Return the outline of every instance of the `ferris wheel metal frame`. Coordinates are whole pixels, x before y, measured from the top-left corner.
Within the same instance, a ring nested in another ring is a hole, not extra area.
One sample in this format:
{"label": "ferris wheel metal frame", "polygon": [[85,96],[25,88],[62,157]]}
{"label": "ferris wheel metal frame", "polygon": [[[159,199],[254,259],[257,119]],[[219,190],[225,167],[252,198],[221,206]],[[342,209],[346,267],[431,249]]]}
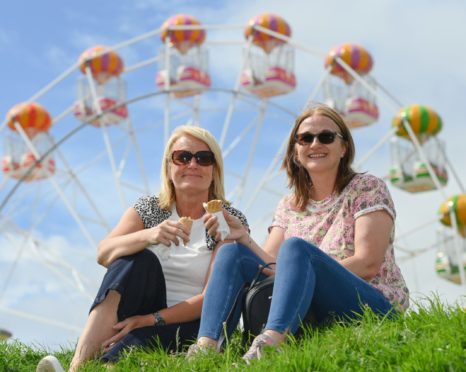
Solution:
{"label": "ferris wheel metal frame", "polygon": [[[281,174],[279,167],[286,145],[286,137],[279,145],[254,189],[246,191],[245,185],[251,173],[252,163],[258,148],[258,141],[265,119],[265,113],[272,107],[289,117],[290,125],[296,113],[266,98],[258,98],[241,89],[239,74],[232,89],[212,88],[208,90],[227,95],[229,99],[225,112],[219,143],[226,158],[248,136],[252,137],[246,162],[242,174],[233,176],[239,181],[229,195],[241,204],[246,192],[249,197],[243,209],[247,216],[259,195],[265,192],[280,198],[282,194],[268,185]],[[19,124],[15,125],[16,130],[28,149],[35,155],[39,162],[51,154],[60,159],[61,167],[57,174],[42,181],[50,184],[55,193],[48,201],[50,208],[57,202],[61,202],[86,240],[89,247],[97,247],[95,236],[86,226],[84,219],[90,219],[106,231],[110,231],[110,226],[78,177],[82,169],[75,169],[69,165],[66,156],[62,151],[68,140],[89,126],[89,122],[102,118],[109,110],[101,110],[90,69],[86,68],[85,77],[89,85],[96,112],[89,119],[70,130],[57,141],[48,134],[51,145],[45,153],[40,154]],[[65,262],[59,262],[51,256],[46,256],[41,248],[41,238],[35,234],[35,230],[47,216],[47,209],[26,229],[14,222],[15,215],[6,215],[3,210],[23,191],[27,200],[37,189],[21,191],[28,173],[11,185],[8,179],[3,178],[0,184],[0,192],[4,192],[0,205],[0,235],[14,243],[21,241],[15,260],[0,291],[0,301],[6,291],[17,263],[27,247],[43,256],[43,262],[51,272],[90,301],[93,295],[87,289],[85,275],[76,268]],[[142,175],[141,184],[134,185],[123,180],[122,175],[128,164],[128,155],[117,160],[114,139],[110,138],[109,127],[101,125],[100,130],[106,151],[98,154],[82,167],[92,166],[92,162],[104,158],[108,160],[121,207],[128,207],[124,189],[131,189],[143,194],[150,194],[150,188],[141,149],[135,134],[135,129],[130,117],[118,128],[126,137],[127,155],[133,149],[137,167]],[[199,125],[202,108],[200,94],[191,99],[179,100],[174,97],[168,78],[164,89],[129,98],[117,105],[128,105],[155,97],[165,99],[162,125],[164,142],[168,138],[174,119],[172,108],[174,104],[184,107],[190,113],[192,125]],[[341,58],[337,57],[336,62],[356,81],[377,97],[378,101],[394,113],[404,106],[376,81],[375,87],[369,84]],[[235,111],[239,103],[249,105],[257,111],[257,115],[227,145],[226,141]],[[407,121],[403,119],[403,125],[420,157],[425,163],[437,190],[446,201],[448,197],[435,172],[427,159],[417,137]],[[0,312],[79,332],[79,328],[60,321],[5,307],[0,304]],[[323,60],[326,54],[296,42],[291,38],[260,26],[253,26],[259,31],[283,41],[293,48]],[[72,183],[88,203],[88,208],[94,212],[93,218],[83,217],[65,191]],[[30,98],[27,102],[36,101],[55,88],[78,70],[80,63],[76,63]],[[368,159],[394,136],[396,129],[391,127],[380,139],[354,166],[359,170]],[[109,50],[116,51],[160,35],[161,28],[112,46]],[[194,25],[190,26],[173,26],[173,30],[184,30],[201,29],[208,30],[241,29],[242,25]],[[123,75],[153,65],[161,59],[157,55],[125,68]],[[253,45],[250,37],[246,42],[226,41],[205,42],[206,46],[238,45],[247,51]],[[327,67],[304,106],[314,101],[331,71]],[[398,249],[406,254],[405,260],[434,248],[430,246],[415,250],[395,245]],[[73,104],[54,117],[52,125],[56,125],[73,113]],[[461,192],[466,191],[445,152],[449,169]],[[408,236],[439,219],[433,219],[406,232],[402,237]],[[458,230],[454,210],[449,210],[453,230]],[[457,234],[456,253],[461,259],[461,248],[463,243]],[[466,285],[465,271],[460,269],[461,284]],[[170,43],[165,43],[165,56],[169,56]],[[260,220],[271,217],[273,211],[269,210]],[[24,213],[24,207],[18,206],[15,212],[19,214]],[[6,121],[0,127],[0,133],[5,133]],[[175,119],[189,115],[182,111]],[[248,60],[244,59],[240,74]],[[8,183],[11,187],[4,193]],[[47,197],[36,194],[36,198]],[[65,274],[71,272],[71,278]]]}

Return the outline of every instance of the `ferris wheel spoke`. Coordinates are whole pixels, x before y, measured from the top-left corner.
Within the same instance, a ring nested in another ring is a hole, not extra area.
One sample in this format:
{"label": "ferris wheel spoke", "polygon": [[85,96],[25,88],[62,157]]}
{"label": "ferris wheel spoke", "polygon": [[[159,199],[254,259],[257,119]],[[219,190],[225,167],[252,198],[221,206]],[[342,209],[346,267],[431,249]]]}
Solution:
{"label": "ferris wheel spoke", "polygon": [[331,68],[331,66],[328,66],[325,71],[324,73],[319,80],[318,83],[308,98],[305,105],[303,109],[307,107],[315,101],[318,94],[322,89],[324,84],[327,80],[330,74]]}
{"label": "ferris wheel spoke", "polygon": [[124,208],[126,207],[126,200],[123,192],[121,188],[120,180],[120,176],[117,170],[114,154],[109,136],[107,127],[105,117],[102,117],[102,109],[99,102],[99,98],[97,94],[96,85],[94,81],[90,67],[86,65],[85,71],[95,111],[97,115],[101,117],[102,122],[100,126],[103,138],[104,143],[108,156],[111,168],[114,178],[115,184],[120,201],[121,207]]}
{"label": "ferris wheel spoke", "polygon": [[82,331],[82,327],[70,325],[68,322],[62,322],[55,320],[53,320],[49,317],[43,317],[36,315],[32,314],[31,312],[27,312],[16,310],[11,309],[4,306],[0,305],[0,311],[4,313],[25,319],[31,320],[35,322],[42,323],[48,325],[54,326],[59,328],[75,332],[79,335]]}
{"label": "ferris wheel spoke", "polygon": [[[15,260],[8,273],[1,292],[0,293],[0,298],[4,295],[10,284],[15,270],[17,269],[19,260],[23,254],[26,247],[29,246],[33,252],[35,252],[37,257],[40,258],[39,262],[61,279],[61,282],[70,284],[87,298],[92,300],[92,296],[85,289],[79,273],[78,273],[76,269],[68,265],[61,260],[52,260],[43,255],[46,250],[41,250],[38,248],[39,244],[38,240],[32,236],[31,232],[25,231],[11,222],[9,220],[8,227],[8,231],[4,235],[10,242],[13,247],[18,246],[17,240],[14,240],[11,234],[14,233],[16,237],[21,237],[22,242],[20,242],[18,252]],[[66,269],[66,273],[64,273],[57,268],[61,266]],[[74,281],[69,277],[69,273],[73,275]]]}
{"label": "ferris wheel spoke", "polygon": [[[10,284],[11,280],[19,262],[19,261],[23,254],[26,244],[26,238],[24,238],[22,243],[20,245],[17,253],[12,265],[6,274],[6,276],[3,280],[3,284],[1,289],[0,292],[0,304],[6,291]],[[8,233],[2,235],[8,238],[8,234],[12,232],[10,231],[6,232]]]}
{"label": "ferris wheel spoke", "polygon": [[[74,208],[59,185],[53,177],[47,177],[48,181],[51,183],[55,190],[59,195],[67,209],[78,225],[80,227],[81,231],[92,247],[96,247],[97,245],[95,241],[79,217],[79,215]],[[21,136],[25,142],[27,147],[34,155],[36,159],[41,158],[36,148],[28,138],[21,126],[17,123],[15,123],[16,129]]]}
{"label": "ferris wheel spoke", "polygon": [[[28,241],[32,249],[36,252],[37,256],[41,258],[40,262],[41,261],[45,267],[55,275],[60,278],[61,281],[70,285],[74,288],[85,297],[91,301],[94,297],[85,289],[84,285],[79,273],[75,268],[68,265],[62,260],[50,259],[52,258],[44,256],[45,251],[38,248],[38,241],[34,239],[29,238]],[[61,270],[59,270],[60,267],[65,269],[64,272]],[[72,275],[70,278],[70,272]]]}
{"label": "ferris wheel spoke", "polygon": [[448,167],[454,178],[460,189],[462,194],[466,193],[466,190],[459,177],[457,173],[449,159],[446,153],[444,148],[440,144],[440,140],[436,137],[434,137],[435,143],[436,141],[437,146],[440,150],[445,161],[448,166]]}
{"label": "ferris wheel spoke", "polygon": [[239,184],[238,200],[238,204],[240,203],[242,198],[247,179],[251,168],[260,134],[264,121],[268,101],[265,99],[263,99],[260,104],[259,111],[259,116],[257,121],[256,130],[250,150],[245,168],[243,172],[243,175]]}
{"label": "ferris wheel spoke", "polygon": [[[285,138],[279,148],[272,160],[254,192],[253,192],[251,197],[245,207],[245,213],[249,210],[255,202],[261,190],[267,188],[264,186],[274,178],[280,174],[276,170],[280,168],[278,164],[285,150],[288,140],[289,139]],[[271,173],[275,171],[275,174]]]}
{"label": "ferris wheel spoke", "polygon": [[386,142],[392,138],[396,130],[396,128],[391,128],[370,150],[366,152],[366,153],[362,158],[358,160],[358,162],[354,164],[355,169],[358,169],[376,153]]}
{"label": "ferris wheel spoke", "polygon": [[145,170],[141,149],[136,137],[134,127],[130,118],[128,118],[127,122],[128,128],[128,132],[129,138],[133,146],[136,162],[143,180],[144,186],[144,193],[148,195],[149,193],[149,183],[147,178],[147,174]]}
{"label": "ferris wheel spoke", "polygon": [[230,125],[235,107],[236,106],[237,96],[238,95],[234,94],[231,99],[230,103],[227,110],[227,114],[226,114],[220,139],[219,144],[220,148],[223,149],[226,138]]}
{"label": "ferris wheel spoke", "polygon": [[253,118],[250,123],[250,124],[245,127],[240,133],[240,134],[233,139],[230,143],[229,147],[223,151],[223,156],[225,160],[229,155],[241,142],[252,129],[253,127],[257,125],[258,118]]}
{"label": "ferris wheel spoke", "polygon": [[241,76],[242,72],[247,65],[249,57],[249,51],[251,46],[252,40],[250,37],[245,48],[246,52],[246,57],[242,63],[241,69],[236,79],[229,105],[228,104],[227,112],[225,117],[219,142],[219,147],[223,150],[226,139],[227,134],[231,123],[234,111],[237,103],[241,81]]}
{"label": "ferris wheel spoke", "polygon": [[[63,167],[63,171],[68,175],[68,179],[66,184],[71,183],[75,184],[96,215],[98,219],[100,224],[106,228],[109,232],[110,227],[101,213],[99,209],[82,183],[79,178],[77,173],[73,171],[71,167],[60,149],[56,145],[54,153],[59,158],[61,163]],[[51,142],[55,145],[52,137],[49,137]]]}
{"label": "ferris wheel spoke", "polygon": [[170,129],[170,113],[171,99],[170,94],[166,94],[166,100],[164,112],[164,123],[163,128],[164,126],[164,143],[167,143],[169,137]]}

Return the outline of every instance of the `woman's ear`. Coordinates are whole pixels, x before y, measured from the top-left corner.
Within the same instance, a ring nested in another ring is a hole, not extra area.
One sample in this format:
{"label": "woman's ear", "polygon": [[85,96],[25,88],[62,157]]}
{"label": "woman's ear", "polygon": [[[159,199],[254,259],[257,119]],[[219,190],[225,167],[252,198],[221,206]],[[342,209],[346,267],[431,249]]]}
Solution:
{"label": "woman's ear", "polygon": [[345,144],[342,149],[341,158],[342,158],[346,155],[347,149],[347,145]]}

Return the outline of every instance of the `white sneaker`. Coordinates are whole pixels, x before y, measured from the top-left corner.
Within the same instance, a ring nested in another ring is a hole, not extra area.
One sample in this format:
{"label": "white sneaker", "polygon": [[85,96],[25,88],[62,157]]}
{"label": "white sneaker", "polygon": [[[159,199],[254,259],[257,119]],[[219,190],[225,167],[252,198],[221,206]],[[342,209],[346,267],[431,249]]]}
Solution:
{"label": "white sneaker", "polygon": [[36,368],[36,372],[65,372],[59,361],[56,357],[52,355],[49,355],[41,359]]}

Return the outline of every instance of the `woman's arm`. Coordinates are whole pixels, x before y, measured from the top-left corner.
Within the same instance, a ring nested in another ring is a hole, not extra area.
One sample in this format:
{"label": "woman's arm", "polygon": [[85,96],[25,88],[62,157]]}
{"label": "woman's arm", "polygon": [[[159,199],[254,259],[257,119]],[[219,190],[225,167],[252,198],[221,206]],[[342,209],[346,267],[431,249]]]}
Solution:
{"label": "woman's arm", "polygon": [[264,246],[264,251],[270,255],[273,259],[273,262],[277,262],[276,261],[280,247],[284,240],[285,232],[282,228],[274,226],[275,227],[272,227],[269,233],[268,237]]}
{"label": "woman's arm", "polygon": [[[230,229],[230,233],[228,235],[226,240],[222,241],[222,244],[235,241],[247,247],[265,262],[267,263],[274,262],[275,258],[264,250],[253,240],[248,231],[247,227],[242,224],[240,220],[236,217],[223,210],[224,217]],[[218,241],[220,236],[217,230],[219,226],[217,216],[207,213],[206,212],[204,219],[205,224],[210,236],[215,236]]]}
{"label": "woman's arm", "polygon": [[366,214],[356,219],[355,224],[354,248],[355,252],[353,256],[341,260],[340,263],[349,270],[360,277],[366,280],[371,280],[379,271],[384,259],[386,251],[390,243],[390,239],[393,227],[393,220],[389,213],[382,210]]}
{"label": "woman's arm", "polygon": [[[223,244],[221,241],[215,248],[212,254],[206,275],[206,282],[202,292],[170,307],[160,310],[159,313],[167,325],[170,324],[187,322],[195,320],[200,318],[204,296],[213,263],[219,246]],[[102,347],[107,350],[115,343],[119,341],[132,330],[138,328],[152,326],[155,324],[155,318],[153,314],[146,314],[144,315],[138,315],[130,317],[118,323],[113,328],[119,332],[103,343]]]}
{"label": "woman's arm", "polygon": [[118,258],[136,253],[153,244],[163,244],[169,247],[171,243],[179,244],[179,238],[183,239],[187,239],[188,235],[186,234],[182,225],[176,221],[166,220],[154,227],[148,229],[144,229],[144,224],[136,210],[133,208],[128,208],[115,228],[111,231],[109,235],[101,241],[98,247],[97,258],[98,263],[107,267]]}

